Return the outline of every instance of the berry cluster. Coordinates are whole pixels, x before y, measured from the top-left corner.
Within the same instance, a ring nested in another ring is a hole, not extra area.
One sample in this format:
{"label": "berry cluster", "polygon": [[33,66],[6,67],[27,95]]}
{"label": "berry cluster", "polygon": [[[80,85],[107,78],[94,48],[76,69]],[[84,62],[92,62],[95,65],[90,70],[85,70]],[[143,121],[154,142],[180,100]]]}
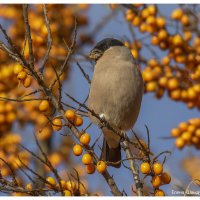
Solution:
{"label": "berry cluster", "polygon": [[194,145],[194,146],[196,149],[200,149],[200,119],[198,118],[193,118],[186,122],[181,122],[178,126],[178,127],[172,129],[171,132],[171,136],[176,138],[175,144],[177,148],[181,149],[187,145],[189,146]]}
{"label": "berry cluster", "polygon": [[147,176],[152,176],[151,183],[155,191],[154,190],[154,195],[157,196],[165,196],[165,195],[164,191],[160,189],[161,184],[162,185],[169,184],[171,181],[171,177],[167,172],[163,172],[163,168],[162,164],[158,163],[158,162],[151,164],[147,162],[143,162],[140,166],[140,171]]}

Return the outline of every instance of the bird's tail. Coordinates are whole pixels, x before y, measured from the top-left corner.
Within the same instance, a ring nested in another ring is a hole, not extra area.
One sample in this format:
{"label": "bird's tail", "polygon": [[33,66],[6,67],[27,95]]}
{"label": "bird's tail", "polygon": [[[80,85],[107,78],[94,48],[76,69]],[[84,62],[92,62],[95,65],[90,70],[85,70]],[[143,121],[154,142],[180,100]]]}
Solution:
{"label": "bird's tail", "polygon": [[[112,162],[107,165],[109,165],[113,167],[118,168],[121,166],[121,162],[119,162],[121,159],[121,147],[119,142],[119,146],[116,148],[110,148],[107,143],[105,138],[104,137],[103,144],[101,158],[103,160],[108,162]],[[117,162],[119,163],[116,163]]]}

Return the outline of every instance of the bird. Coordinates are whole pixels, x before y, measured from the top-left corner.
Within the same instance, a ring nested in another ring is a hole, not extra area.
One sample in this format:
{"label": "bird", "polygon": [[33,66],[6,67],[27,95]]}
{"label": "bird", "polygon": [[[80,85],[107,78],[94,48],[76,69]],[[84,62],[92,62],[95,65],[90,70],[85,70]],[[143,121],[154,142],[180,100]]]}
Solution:
{"label": "bird", "polygon": [[[108,122],[115,130],[124,132],[130,130],[134,125],[138,117],[141,105],[144,85],[141,73],[135,59],[132,54],[129,48],[124,45],[124,43],[117,39],[113,38],[104,38],[96,44],[89,54],[89,58],[95,62],[93,75],[91,81],[88,99],[88,108],[96,113],[101,118]],[[120,136],[105,126],[102,129],[104,138],[101,156],[101,159],[109,163],[110,166],[117,168],[121,167],[121,153]],[[89,113],[89,117],[94,124],[100,125],[99,120],[93,114]]]}

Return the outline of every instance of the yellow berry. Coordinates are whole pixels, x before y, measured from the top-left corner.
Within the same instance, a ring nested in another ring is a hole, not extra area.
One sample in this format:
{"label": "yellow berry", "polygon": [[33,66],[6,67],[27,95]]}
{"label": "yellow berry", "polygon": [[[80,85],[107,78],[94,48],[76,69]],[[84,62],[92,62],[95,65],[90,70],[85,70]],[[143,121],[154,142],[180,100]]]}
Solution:
{"label": "yellow berry", "polygon": [[26,186],[27,191],[28,190],[32,190],[33,188],[31,183],[28,183]]}
{"label": "yellow berry", "polygon": [[73,191],[73,193],[76,189],[76,184],[72,181],[67,181],[66,184],[66,186],[69,191]]}
{"label": "yellow berry", "polygon": [[66,110],[64,116],[65,114],[65,116],[69,121],[73,122],[75,120],[76,116],[76,114],[74,110]]}
{"label": "yellow berry", "polygon": [[85,134],[82,134],[80,138],[80,142],[84,145],[88,145],[90,142],[90,135],[87,133],[83,133]]}
{"label": "yellow berry", "polygon": [[13,72],[14,70],[14,74],[16,74],[16,75],[20,73],[23,69],[23,67],[21,65],[17,64],[14,66]]}
{"label": "yellow berry", "polygon": [[89,154],[87,153],[83,155],[82,159],[82,163],[85,165],[91,164],[92,160],[92,156]]}
{"label": "yellow berry", "polygon": [[23,80],[27,77],[27,73],[24,71],[22,71],[18,73],[17,77],[19,80]]}
{"label": "yellow berry", "polygon": [[161,184],[161,178],[159,176],[155,175],[155,177],[154,175],[151,181],[152,185],[154,188],[158,188]]}
{"label": "yellow berry", "polygon": [[72,196],[71,192],[68,190],[64,190],[64,195],[67,196]]}
{"label": "yellow berry", "polygon": [[74,155],[79,156],[81,155],[83,150],[82,149],[81,145],[77,144],[75,146],[74,144],[73,151]]}
{"label": "yellow berry", "polygon": [[[52,188],[52,186],[54,186],[55,187],[56,186],[56,180],[53,177],[48,177],[48,178],[46,178],[46,181],[49,182],[50,184],[46,184],[46,185],[48,188]],[[50,184],[52,184],[50,185]],[[51,186],[51,185],[53,185]]]}
{"label": "yellow berry", "polygon": [[106,162],[102,161],[99,161],[97,164],[97,171],[100,173],[104,173],[106,171],[107,167]]}
{"label": "yellow berry", "polygon": [[151,171],[150,164],[147,162],[145,162],[140,165],[140,170],[143,174],[147,174]]}
{"label": "yellow berry", "polygon": [[46,100],[42,100],[39,105],[39,110],[42,112],[47,112],[49,110],[50,106],[48,101]]}
{"label": "yellow berry", "polygon": [[32,80],[30,76],[27,76],[23,81],[23,86],[26,88],[30,87]]}
{"label": "yellow berry", "polygon": [[77,126],[81,126],[83,124],[83,120],[81,116],[76,116],[74,120],[74,125]]}
{"label": "yellow berry", "polygon": [[163,190],[159,189],[158,188],[155,192],[155,196],[165,196],[165,194]]}
{"label": "yellow berry", "polygon": [[163,170],[163,168],[161,164],[159,163],[154,163],[153,166],[153,172],[157,175],[161,174]]}
{"label": "yellow berry", "polygon": [[60,118],[56,118],[54,119],[53,119],[52,123],[53,129],[54,131],[58,131],[62,129],[62,120]]}

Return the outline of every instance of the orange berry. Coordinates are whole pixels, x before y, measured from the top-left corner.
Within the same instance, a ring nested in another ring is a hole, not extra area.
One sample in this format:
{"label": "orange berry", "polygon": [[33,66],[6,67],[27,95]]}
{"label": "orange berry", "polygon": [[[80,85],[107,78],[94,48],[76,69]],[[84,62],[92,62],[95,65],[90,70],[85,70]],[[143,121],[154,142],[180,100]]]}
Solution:
{"label": "orange berry", "polygon": [[179,87],[179,83],[177,79],[176,78],[172,78],[168,80],[168,85],[167,85],[170,90],[173,90],[178,88]]}
{"label": "orange berry", "polygon": [[17,64],[14,66],[13,72],[14,70],[14,74],[16,74],[16,75],[20,73],[23,69],[23,67],[21,65]]}
{"label": "orange berry", "polygon": [[160,86],[165,88],[166,87],[167,87],[168,82],[168,78],[164,76],[159,79],[159,84]]}
{"label": "orange berry", "polygon": [[147,16],[146,23],[150,25],[154,25],[156,22],[156,20],[154,16],[149,16],[148,18]]}
{"label": "orange berry", "polygon": [[176,147],[180,149],[182,149],[184,147],[185,143],[183,139],[181,138],[177,138],[175,142]]}
{"label": "orange berry", "polygon": [[183,25],[184,26],[188,26],[190,24],[190,20],[188,16],[184,14],[181,18],[181,22]]}
{"label": "orange berry", "polygon": [[90,141],[90,135],[87,133],[83,133],[85,134],[82,134],[80,138],[80,142],[84,145],[88,145]]}
{"label": "orange berry", "polygon": [[81,155],[83,150],[82,149],[81,145],[77,144],[75,146],[74,144],[73,151],[74,155],[79,156]]}
{"label": "orange berry", "polygon": [[159,44],[159,40],[157,36],[152,36],[151,40],[151,44],[154,45],[158,45]]}
{"label": "orange berry", "polygon": [[23,81],[23,86],[26,88],[30,87],[32,80],[30,76],[27,76]]}
{"label": "orange berry", "polygon": [[72,181],[67,181],[66,184],[66,186],[69,191],[73,191],[73,193],[76,189],[76,184]]}
{"label": "orange berry", "polygon": [[181,133],[180,129],[176,128],[173,128],[171,131],[171,136],[173,137],[177,137],[181,135]]}
{"label": "orange berry", "polygon": [[156,90],[158,85],[157,86],[157,82],[155,81],[150,81],[152,82],[148,82],[146,85],[146,89],[148,92],[152,92]]}
{"label": "orange berry", "polygon": [[100,173],[104,173],[106,171],[107,167],[106,162],[102,161],[99,161],[97,164],[97,171]]}
{"label": "orange berry", "polygon": [[[48,188],[52,188],[52,186],[56,186],[56,180],[53,177],[48,177],[48,178],[46,178],[46,181],[49,182],[51,185],[47,184],[46,185]],[[53,185],[51,186],[51,185]]]}
{"label": "orange berry", "polygon": [[187,130],[188,124],[187,122],[181,122],[181,124],[180,122],[178,126],[181,131],[182,132]]}
{"label": "orange berry", "polygon": [[[67,188],[66,182],[63,180],[61,180],[60,183],[62,187],[63,190],[66,190]],[[59,188],[59,183],[57,184],[58,186]]]}
{"label": "orange berry", "polygon": [[145,162],[140,165],[140,170],[143,174],[147,174],[151,171],[150,164],[147,162]]}
{"label": "orange berry", "polygon": [[167,39],[168,35],[167,31],[165,29],[161,29],[158,33],[158,39],[162,41],[163,40]]}
{"label": "orange berry", "polygon": [[165,194],[163,190],[159,189],[158,188],[155,192],[155,196],[165,196]]}
{"label": "orange berry", "polygon": [[26,186],[27,191],[28,190],[32,190],[33,188],[32,183],[28,183]]}
{"label": "orange berry", "polygon": [[157,175],[153,176],[153,177],[151,181],[152,184],[154,188],[158,188],[161,184],[161,178]]}
{"label": "orange berry", "polygon": [[141,24],[141,20],[139,16],[135,16],[132,22],[133,26],[139,26]]}
{"label": "orange berry", "polygon": [[153,172],[157,175],[161,174],[163,170],[163,168],[161,164],[159,163],[154,163],[153,166]]}
{"label": "orange berry", "polygon": [[147,7],[147,9],[150,15],[155,15],[157,10],[156,11],[156,7],[153,5],[151,5]]}
{"label": "orange berry", "polygon": [[27,73],[24,71],[22,71],[18,73],[17,77],[19,80],[23,80],[27,77]]}
{"label": "orange berry", "polygon": [[195,137],[196,135],[199,139],[200,137],[200,129],[197,129],[195,132]]}
{"label": "orange berry", "polygon": [[76,116],[74,121],[74,125],[77,126],[81,126],[83,124],[83,120],[81,116]]}
{"label": "orange berry", "polygon": [[89,154],[87,153],[83,155],[82,159],[82,163],[85,165],[91,164],[92,160],[92,156]]}
{"label": "orange berry", "polygon": [[64,195],[67,196],[72,196],[71,192],[68,190],[64,190]]}
{"label": "orange berry", "polygon": [[171,19],[180,20],[183,14],[183,11],[181,9],[177,9],[173,11],[171,17],[173,18]]}
{"label": "orange berry", "polygon": [[50,106],[48,101],[46,100],[42,100],[39,105],[39,110],[42,112],[47,112],[49,110]]}
{"label": "orange berry", "polygon": [[161,180],[163,184],[169,184],[171,181],[171,177],[167,172],[163,172],[161,175]]}
{"label": "orange berry", "polygon": [[52,123],[53,129],[54,131],[58,131],[61,130],[62,126],[62,120],[60,118],[57,118],[53,119]]}
{"label": "orange berry", "polygon": [[86,169],[85,169],[88,174],[93,174],[95,171],[95,165],[94,164],[90,164],[86,166]]}
{"label": "orange berry", "polygon": [[162,28],[166,25],[166,21],[165,18],[161,17],[157,17],[159,18],[156,18],[156,24],[158,28]]}
{"label": "orange berry", "polygon": [[181,46],[183,43],[183,39],[181,35],[177,34],[172,38],[172,42],[174,46]]}
{"label": "orange berry", "polygon": [[191,132],[186,131],[182,133],[181,137],[185,142],[189,142],[190,141],[192,136]]}
{"label": "orange berry", "polygon": [[148,9],[146,8],[147,9],[143,9],[141,12],[141,17],[144,19],[146,19],[150,14]]}
{"label": "orange berry", "polygon": [[76,114],[74,110],[67,110],[64,115],[65,115],[65,116],[69,121],[73,122],[75,120],[76,116]]}
{"label": "orange berry", "polygon": [[72,196],[72,193],[68,190],[64,190],[65,197],[66,196]]}

